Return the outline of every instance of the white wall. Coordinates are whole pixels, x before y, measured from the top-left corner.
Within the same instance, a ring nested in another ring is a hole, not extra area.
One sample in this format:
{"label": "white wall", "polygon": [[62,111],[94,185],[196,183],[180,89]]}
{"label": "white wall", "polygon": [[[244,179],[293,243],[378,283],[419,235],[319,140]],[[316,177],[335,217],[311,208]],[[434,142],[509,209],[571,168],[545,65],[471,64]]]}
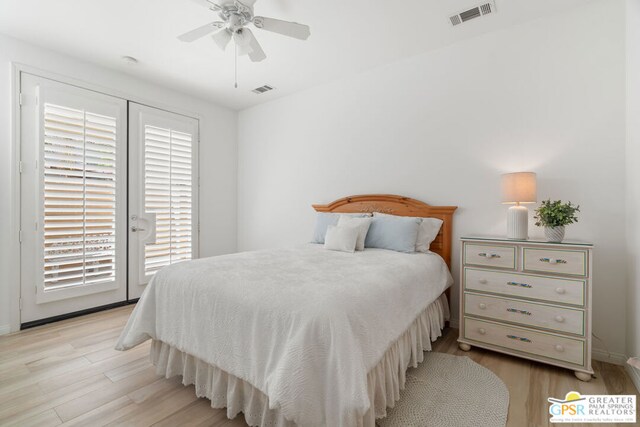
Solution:
{"label": "white wall", "polygon": [[110,89],[153,105],[159,105],[166,108],[171,107],[200,116],[200,173],[201,177],[200,200],[200,213],[201,229],[200,238],[201,256],[208,256],[236,251],[236,215],[237,147],[236,143],[237,117],[236,112],[153,85],[127,75],[95,66],[58,53],[46,50],[0,35],[0,126],[0,256],[0,333],[6,331],[9,323],[10,293],[11,285],[18,280],[15,258],[11,254],[15,252],[15,241],[17,237],[17,225],[11,222],[13,184],[11,180],[12,152],[11,122],[12,104],[11,62],[17,62]]}
{"label": "white wall", "polygon": [[[581,205],[580,223],[568,227],[567,238],[595,242],[594,333],[604,340],[593,345],[622,355],[625,351],[626,261],[623,256],[625,180],[625,98],[624,1],[600,0],[566,13],[523,24],[407,59],[243,111],[239,115],[238,246],[242,251],[308,241],[315,221],[311,203],[325,203],[346,195],[369,193],[393,193],[413,197],[434,205],[459,205],[454,224],[456,237],[468,234],[505,234],[506,207],[500,204],[499,179],[502,172],[532,170],[539,175],[539,197],[570,200]],[[457,242],[454,248],[454,263],[459,263]],[[541,231],[531,225],[532,234],[541,236]]]}
{"label": "white wall", "polygon": [[[627,0],[627,125],[627,213],[627,244],[629,275],[629,283],[627,303],[627,355],[640,357],[640,226],[640,42],[640,2],[636,0]],[[640,370],[636,374],[637,385],[640,385]]]}

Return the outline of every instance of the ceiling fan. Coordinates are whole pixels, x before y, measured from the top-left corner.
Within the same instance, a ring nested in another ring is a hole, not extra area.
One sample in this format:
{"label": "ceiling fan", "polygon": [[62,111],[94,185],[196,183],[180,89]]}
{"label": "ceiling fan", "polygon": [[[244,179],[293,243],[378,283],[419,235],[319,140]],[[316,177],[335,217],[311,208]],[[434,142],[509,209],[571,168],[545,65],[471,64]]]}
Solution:
{"label": "ceiling fan", "polygon": [[266,59],[266,55],[252,32],[247,26],[251,23],[257,28],[302,40],[306,40],[310,35],[310,30],[307,25],[254,15],[253,6],[256,0],[220,0],[216,3],[211,0],[191,0],[217,13],[220,20],[210,23],[178,36],[178,39],[184,42],[191,42],[213,33],[212,38],[220,49],[224,50],[233,38],[237,51],[237,55],[248,55],[251,61],[258,62]]}

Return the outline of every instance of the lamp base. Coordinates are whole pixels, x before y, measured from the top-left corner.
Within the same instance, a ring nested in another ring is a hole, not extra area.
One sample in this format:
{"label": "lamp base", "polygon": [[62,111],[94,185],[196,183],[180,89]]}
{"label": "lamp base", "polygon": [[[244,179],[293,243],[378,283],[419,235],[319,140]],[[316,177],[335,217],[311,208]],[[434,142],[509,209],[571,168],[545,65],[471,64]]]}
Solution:
{"label": "lamp base", "polygon": [[528,239],[528,207],[520,205],[509,207],[507,217],[507,238],[510,239],[524,240]]}

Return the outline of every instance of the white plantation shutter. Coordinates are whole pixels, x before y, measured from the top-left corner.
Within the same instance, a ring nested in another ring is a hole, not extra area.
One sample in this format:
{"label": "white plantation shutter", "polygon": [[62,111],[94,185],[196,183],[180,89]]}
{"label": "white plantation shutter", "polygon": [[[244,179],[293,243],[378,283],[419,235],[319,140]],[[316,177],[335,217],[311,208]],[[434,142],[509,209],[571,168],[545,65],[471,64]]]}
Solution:
{"label": "white plantation shutter", "polygon": [[128,180],[127,155],[127,103],[123,99],[20,71],[19,75],[20,95],[19,121],[20,149],[20,321],[24,324],[127,300],[127,184]]}
{"label": "white plantation shutter", "polygon": [[152,274],[163,267],[178,262],[191,259],[193,242],[192,229],[192,151],[193,135],[157,126],[144,125],[144,211],[155,214],[155,243],[145,244],[144,265],[145,274]]}
{"label": "white plantation shutter", "polygon": [[42,205],[43,231],[44,291],[49,290],[113,282],[116,277],[116,141],[117,122],[116,118],[45,102],[43,124],[44,134],[42,176]]}

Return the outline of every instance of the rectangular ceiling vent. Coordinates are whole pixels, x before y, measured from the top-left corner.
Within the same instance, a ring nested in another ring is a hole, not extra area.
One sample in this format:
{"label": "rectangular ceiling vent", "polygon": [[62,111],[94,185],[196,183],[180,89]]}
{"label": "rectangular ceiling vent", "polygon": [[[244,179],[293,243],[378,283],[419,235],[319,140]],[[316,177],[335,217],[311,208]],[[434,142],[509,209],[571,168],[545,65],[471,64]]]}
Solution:
{"label": "rectangular ceiling vent", "polygon": [[263,85],[265,86],[262,86],[252,90],[252,92],[258,94],[262,94],[264,93],[275,89],[274,87],[267,85]]}
{"label": "rectangular ceiling vent", "polygon": [[456,26],[472,19],[496,12],[495,4],[492,0],[492,2],[487,2],[467,10],[458,13],[450,17],[450,21],[453,26]]}

